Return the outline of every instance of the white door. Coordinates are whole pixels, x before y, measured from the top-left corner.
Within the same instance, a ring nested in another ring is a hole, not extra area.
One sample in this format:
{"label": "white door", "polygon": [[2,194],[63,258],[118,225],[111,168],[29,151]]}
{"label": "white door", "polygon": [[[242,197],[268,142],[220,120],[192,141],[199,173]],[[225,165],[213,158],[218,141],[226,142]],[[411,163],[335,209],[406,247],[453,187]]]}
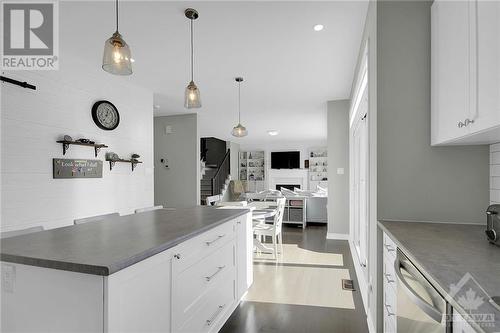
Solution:
{"label": "white door", "polygon": [[353,135],[353,164],[354,175],[353,179],[354,191],[353,213],[354,217],[354,241],[360,263],[365,269],[367,264],[367,259],[368,239],[367,235],[368,225],[368,146],[367,109],[368,111],[367,89],[363,94],[362,100],[359,106],[359,119],[355,121]]}
{"label": "white door", "polygon": [[471,126],[471,131],[476,132],[500,125],[500,1],[474,1],[473,4],[476,5],[477,15],[477,81],[478,107],[476,116],[474,122]]}
{"label": "white door", "polygon": [[462,126],[466,119],[470,117],[470,108],[474,103],[471,88],[472,78],[474,70],[471,65],[471,53],[470,6],[469,1],[451,1],[437,0],[432,4],[431,19],[431,33],[432,37],[431,50],[431,72],[432,144],[438,144],[467,135],[471,126]]}

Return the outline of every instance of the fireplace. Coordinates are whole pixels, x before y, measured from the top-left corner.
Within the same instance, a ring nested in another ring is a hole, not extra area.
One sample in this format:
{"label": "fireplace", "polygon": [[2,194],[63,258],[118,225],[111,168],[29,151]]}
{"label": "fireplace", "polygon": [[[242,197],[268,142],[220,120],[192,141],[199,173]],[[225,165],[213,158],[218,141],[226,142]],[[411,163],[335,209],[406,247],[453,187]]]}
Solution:
{"label": "fireplace", "polygon": [[277,184],[276,186],[276,190],[281,190],[281,188],[285,188],[292,191],[295,189],[293,188],[301,188],[300,184]]}

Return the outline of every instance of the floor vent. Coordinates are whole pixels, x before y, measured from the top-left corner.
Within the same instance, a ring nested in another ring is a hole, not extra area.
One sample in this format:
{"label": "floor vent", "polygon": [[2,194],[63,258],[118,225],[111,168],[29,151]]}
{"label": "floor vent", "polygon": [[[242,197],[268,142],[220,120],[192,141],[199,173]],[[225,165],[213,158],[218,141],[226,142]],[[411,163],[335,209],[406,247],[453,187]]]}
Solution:
{"label": "floor vent", "polygon": [[354,288],[353,280],[347,279],[342,279],[342,289],[345,290],[352,291],[356,290]]}

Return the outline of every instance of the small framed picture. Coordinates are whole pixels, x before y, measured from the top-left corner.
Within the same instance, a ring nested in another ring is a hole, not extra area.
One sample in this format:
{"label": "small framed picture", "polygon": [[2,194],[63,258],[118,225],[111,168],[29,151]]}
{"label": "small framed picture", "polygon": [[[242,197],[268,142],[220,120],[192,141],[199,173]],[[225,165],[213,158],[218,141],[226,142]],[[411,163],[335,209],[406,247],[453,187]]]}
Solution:
{"label": "small framed picture", "polygon": [[304,166],[307,170],[309,167],[309,160],[304,160]]}

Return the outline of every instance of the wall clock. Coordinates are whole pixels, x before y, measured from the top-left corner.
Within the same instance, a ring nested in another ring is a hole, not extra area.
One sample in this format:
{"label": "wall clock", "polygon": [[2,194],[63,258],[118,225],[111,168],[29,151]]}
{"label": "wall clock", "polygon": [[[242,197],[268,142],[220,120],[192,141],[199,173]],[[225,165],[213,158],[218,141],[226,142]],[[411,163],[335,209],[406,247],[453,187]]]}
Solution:
{"label": "wall clock", "polygon": [[117,128],[119,124],[120,120],[119,112],[115,106],[111,102],[102,100],[94,103],[92,110],[92,118],[96,125],[100,128],[104,130],[113,130]]}

